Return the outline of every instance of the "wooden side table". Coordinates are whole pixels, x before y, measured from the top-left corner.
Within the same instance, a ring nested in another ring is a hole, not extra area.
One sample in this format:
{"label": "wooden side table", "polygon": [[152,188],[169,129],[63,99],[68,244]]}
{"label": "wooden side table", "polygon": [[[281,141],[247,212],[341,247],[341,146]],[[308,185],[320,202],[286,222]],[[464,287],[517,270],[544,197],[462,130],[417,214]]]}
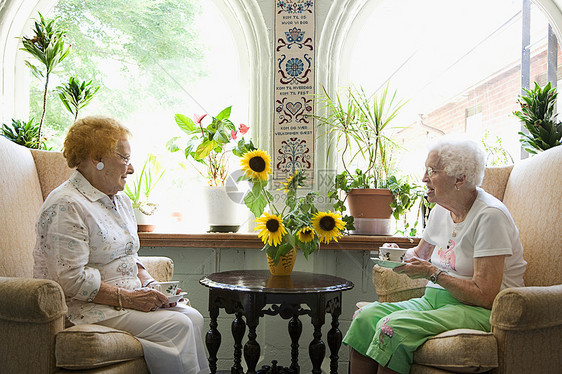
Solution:
{"label": "wooden side table", "polygon": [[206,335],[206,345],[209,352],[209,362],[212,374],[217,372],[217,353],[221,343],[221,335],[218,329],[217,317],[221,308],[228,314],[236,315],[231,327],[235,343],[234,348],[234,364],[230,373],[244,373],[241,365],[242,351],[242,340],[248,327],[248,340],[243,347],[244,358],[248,367],[247,373],[255,373],[260,354],[260,346],[256,339],[256,329],[259,323],[259,318],[265,315],[278,315],[285,319],[289,319],[289,333],[291,340],[291,364],[289,368],[295,373],[301,372],[298,362],[298,343],[302,330],[301,315],[309,315],[314,329],[313,338],[309,345],[309,355],[313,366],[312,373],[319,374],[326,349],[322,337],[321,328],[325,321],[325,313],[332,315],[331,328],[326,336],[330,350],[330,374],[338,373],[338,354],[342,340],[338,319],[341,312],[341,300],[342,292],[353,288],[353,283],[345,279],[329,275],[303,272],[294,272],[287,277],[271,276],[268,270],[244,270],[214,273],[201,279],[200,283],[209,288],[210,329]]}

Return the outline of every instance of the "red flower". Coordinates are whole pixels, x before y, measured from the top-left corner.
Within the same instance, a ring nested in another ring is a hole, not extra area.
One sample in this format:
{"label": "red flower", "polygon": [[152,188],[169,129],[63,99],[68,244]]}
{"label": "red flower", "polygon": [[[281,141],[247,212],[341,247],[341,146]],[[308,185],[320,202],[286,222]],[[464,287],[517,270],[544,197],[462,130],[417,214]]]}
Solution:
{"label": "red flower", "polygon": [[235,130],[231,130],[231,135],[232,139],[236,140],[237,136],[237,132]]}
{"label": "red flower", "polygon": [[247,126],[243,124],[240,124],[239,129],[240,133],[244,135],[245,134],[248,132],[250,128]]}
{"label": "red flower", "polygon": [[206,113],[202,115],[194,114],[195,123],[198,124],[200,124],[203,118],[204,118],[208,115]]}

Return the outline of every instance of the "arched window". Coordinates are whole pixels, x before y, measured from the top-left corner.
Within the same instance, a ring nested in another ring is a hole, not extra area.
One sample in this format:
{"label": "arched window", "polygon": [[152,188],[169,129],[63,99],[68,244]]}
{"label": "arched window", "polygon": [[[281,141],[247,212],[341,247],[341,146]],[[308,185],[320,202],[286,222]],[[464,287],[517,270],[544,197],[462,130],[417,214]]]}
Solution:
{"label": "arched window", "polygon": [[[269,123],[267,109],[257,107],[261,94],[271,91],[267,76],[270,69],[267,58],[263,58],[268,42],[264,21],[254,0],[204,1],[200,0],[129,3],[109,1],[87,2],[72,0],[62,0],[55,3],[38,2],[34,9],[27,1],[25,14],[31,15],[24,30],[22,19],[17,22],[23,31],[17,35],[24,35],[38,15],[37,11],[48,17],[59,17],[58,22],[68,30],[67,37],[72,46],[70,56],[61,64],[50,85],[46,125],[54,139],[64,133],[73,120],[53,91],[56,86],[67,81],[71,74],[102,87],[93,100],[79,115],[102,114],[115,116],[133,131],[133,162],[139,172],[147,152],[158,154],[170,164],[173,157],[185,164],[185,168],[168,166],[165,180],[155,192],[155,198],[161,201],[166,223],[161,226],[173,230],[179,227],[186,231],[201,232],[206,229],[199,189],[207,183],[179,153],[173,154],[166,151],[166,143],[171,137],[182,134],[173,119],[176,112],[190,117],[207,112],[211,115],[216,115],[227,106],[232,106],[231,118],[235,124],[249,124],[254,140],[265,134],[258,127]],[[4,53],[3,66],[8,66],[13,57],[14,96],[20,98],[12,103],[1,103],[15,117],[37,117],[41,111],[42,82],[32,77],[24,63],[30,56],[19,50],[20,44],[12,43],[13,52],[7,61]],[[174,227],[173,211],[183,212],[183,221]],[[50,144],[58,149],[56,140]],[[184,212],[199,212],[192,216]]]}

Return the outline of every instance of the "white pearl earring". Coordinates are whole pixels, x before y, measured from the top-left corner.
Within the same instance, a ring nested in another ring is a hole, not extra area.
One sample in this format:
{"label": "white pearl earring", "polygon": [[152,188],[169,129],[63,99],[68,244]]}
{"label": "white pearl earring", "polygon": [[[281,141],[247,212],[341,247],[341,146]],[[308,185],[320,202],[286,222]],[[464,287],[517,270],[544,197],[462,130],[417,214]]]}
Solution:
{"label": "white pearl earring", "polygon": [[96,166],[97,170],[101,170],[99,171],[103,170],[104,166],[104,163],[100,161],[101,162],[98,162]]}

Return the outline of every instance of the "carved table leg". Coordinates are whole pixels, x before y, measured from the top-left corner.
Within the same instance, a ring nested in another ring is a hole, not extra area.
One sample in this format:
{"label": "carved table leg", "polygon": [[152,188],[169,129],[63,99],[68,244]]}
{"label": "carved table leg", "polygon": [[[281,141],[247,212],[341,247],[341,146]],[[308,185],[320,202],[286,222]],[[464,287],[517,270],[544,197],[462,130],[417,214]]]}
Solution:
{"label": "carved table leg", "polygon": [[235,313],[235,318],[232,323],[231,329],[234,340],[234,364],[231,370],[231,374],[243,374],[243,369],[241,365],[242,351],[242,340],[245,333],[246,328],[246,324],[242,318],[242,313],[240,312]]}
{"label": "carved table leg", "polygon": [[338,319],[339,313],[333,312],[332,315],[332,319],[331,328],[327,334],[327,339],[331,354],[330,357],[330,374],[338,374],[338,363],[339,355],[338,357],[339,350],[341,346],[342,340],[342,334],[338,327],[339,327],[339,323]]}
{"label": "carved table leg", "polygon": [[315,374],[321,374],[321,364],[324,358],[325,354],[325,345],[321,338],[322,334],[321,329],[323,322],[317,318],[312,318],[312,323],[314,327],[313,337],[314,337],[309,346],[309,355],[313,366],[312,373]]}
{"label": "carved table leg", "polygon": [[217,319],[219,312],[218,308],[213,307],[209,309],[210,315],[210,330],[206,333],[206,337],[205,341],[209,355],[208,362],[209,360],[209,366],[212,374],[216,373],[217,369],[217,353],[219,349],[221,342],[221,335],[217,328],[218,324]]}
{"label": "carved table leg", "polygon": [[289,334],[291,338],[291,363],[290,367],[294,372],[296,374],[300,374],[300,367],[298,363],[298,357],[299,353],[298,350],[299,346],[298,342],[302,332],[302,322],[299,320],[298,315],[294,315],[289,322],[288,327]]}
{"label": "carved table leg", "polygon": [[248,369],[247,374],[254,374],[256,373],[255,369],[259,359],[260,353],[260,346],[256,339],[257,335],[256,332],[256,328],[259,322],[258,318],[251,318],[247,317],[247,325],[249,329],[248,336],[248,340],[244,346],[244,356]]}

